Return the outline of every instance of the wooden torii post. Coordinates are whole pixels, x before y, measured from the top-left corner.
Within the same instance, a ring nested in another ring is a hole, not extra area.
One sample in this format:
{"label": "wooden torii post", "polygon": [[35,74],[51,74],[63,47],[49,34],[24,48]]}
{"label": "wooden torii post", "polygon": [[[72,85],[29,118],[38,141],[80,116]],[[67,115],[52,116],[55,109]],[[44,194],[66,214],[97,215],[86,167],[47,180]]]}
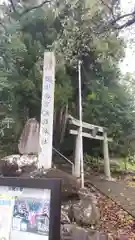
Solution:
{"label": "wooden torii post", "polygon": [[[84,130],[83,131],[82,136],[84,137],[103,141],[103,146],[104,164],[104,171],[106,179],[111,179],[110,164],[109,153],[108,142],[112,142],[113,141],[112,139],[107,137],[107,129],[103,127],[94,125],[84,122],[83,123],[83,129],[88,129],[89,130],[89,134],[88,132],[84,132]],[[75,154],[75,156],[74,164],[75,164],[74,170],[74,174],[76,177],[80,177],[80,153],[79,151],[80,147],[79,132],[78,128],[79,129],[80,124],[79,120],[76,119],[71,116],[69,116],[70,122],[71,125],[76,126],[76,130],[71,129],[69,133],[76,136]],[[97,135],[99,133],[103,135]]]}

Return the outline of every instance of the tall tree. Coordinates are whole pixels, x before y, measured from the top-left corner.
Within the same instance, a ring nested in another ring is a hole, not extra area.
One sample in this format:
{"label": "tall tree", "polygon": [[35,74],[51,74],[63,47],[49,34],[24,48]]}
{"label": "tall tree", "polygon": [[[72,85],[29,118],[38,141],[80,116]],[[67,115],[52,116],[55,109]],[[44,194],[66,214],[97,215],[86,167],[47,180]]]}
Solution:
{"label": "tall tree", "polygon": [[18,121],[21,130],[21,124],[29,117],[36,117],[39,121],[40,117],[41,93],[42,84],[43,52],[46,50],[55,50],[57,59],[56,76],[55,107],[54,142],[56,147],[58,148],[63,135],[63,127],[65,123],[65,114],[68,105],[68,111],[75,116],[78,116],[77,105],[78,107],[78,80],[77,63],[80,58],[82,61],[82,79],[83,101],[83,115],[85,120],[89,122],[103,125],[108,127],[111,135],[115,137],[118,143],[129,133],[126,129],[132,130],[133,123],[131,94],[119,83],[122,76],[119,67],[119,61],[124,57],[124,41],[113,28],[109,28],[106,32],[100,30],[105,27],[112,18],[112,14],[101,1],[92,0],[92,1],[83,1],[77,0],[69,1],[45,1],[40,3],[35,2],[33,6],[30,1],[10,1],[9,5],[2,4],[3,13],[3,17],[1,25],[0,50],[1,59],[0,66],[1,71],[0,78],[0,93],[3,99],[10,102],[11,108],[10,114]]}

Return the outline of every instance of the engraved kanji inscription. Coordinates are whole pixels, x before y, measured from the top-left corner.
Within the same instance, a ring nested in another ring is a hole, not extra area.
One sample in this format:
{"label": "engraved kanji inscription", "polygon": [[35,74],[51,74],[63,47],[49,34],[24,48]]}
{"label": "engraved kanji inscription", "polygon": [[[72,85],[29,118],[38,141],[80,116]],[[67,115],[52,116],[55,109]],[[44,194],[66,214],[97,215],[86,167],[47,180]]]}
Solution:
{"label": "engraved kanji inscription", "polygon": [[43,125],[47,125],[48,123],[48,119],[44,119],[43,121]]}
{"label": "engraved kanji inscription", "polygon": [[49,115],[49,111],[47,110],[43,111],[42,113],[44,117],[48,117]]}
{"label": "engraved kanji inscription", "polygon": [[46,129],[42,128],[42,133],[48,135],[49,135],[48,129],[46,128],[44,128]]}
{"label": "engraved kanji inscription", "polygon": [[41,144],[43,145],[48,143],[48,139],[46,138],[41,140]]}
{"label": "engraved kanji inscription", "polygon": [[52,83],[53,79],[52,80],[52,76],[45,76],[45,85],[48,81],[48,83]]}
{"label": "engraved kanji inscription", "polygon": [[46,90],[49,90],[51,86],[50,83],[46,82],[44,86],[45,91]]}

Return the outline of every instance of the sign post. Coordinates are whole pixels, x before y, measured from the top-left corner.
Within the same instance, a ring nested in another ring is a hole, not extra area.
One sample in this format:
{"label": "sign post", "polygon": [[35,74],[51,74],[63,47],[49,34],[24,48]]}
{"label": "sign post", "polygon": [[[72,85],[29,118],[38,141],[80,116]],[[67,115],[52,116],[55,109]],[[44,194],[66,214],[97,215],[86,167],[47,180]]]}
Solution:
{"label": "sign post", "polygon": [[45,52],[44,57],[44,62],[43,77],[42,96],[41,116],[40,128],[39,143],[40,148],[39,151],[39,168],[43,167],[46,169],[50,169],[52,166],[52,147],[53,127],[53,122],[54,102],[54,97],[55,77],[55,57],[53,52]]}
{"label": "sign post", "polygon": [[30,179],[8,178],[0,178],[0,240],[12,240],[23,239],[27,240],[31,239],[38,240],[60,240],[60,224],[61,202],[61,180],[57,179],[36,179],[28,178]]}

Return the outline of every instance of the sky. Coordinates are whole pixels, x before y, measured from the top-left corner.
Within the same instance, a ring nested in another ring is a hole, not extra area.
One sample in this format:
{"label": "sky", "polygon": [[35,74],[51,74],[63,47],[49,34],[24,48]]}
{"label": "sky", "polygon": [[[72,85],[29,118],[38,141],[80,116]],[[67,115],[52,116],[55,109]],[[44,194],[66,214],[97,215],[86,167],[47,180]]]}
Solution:
{"label": "sky", "polygon": [[[127,43],[126,56],[122,64],[120,65],[121,67],[122,72],[127,73],[125,72],[130,72],[135,73],[135,25],[132,25],[132,26],[128,28],[122,32],[122,37],[123,35]],[[131,12],[133,9],[135,5],[135,0],[121,0],[121,6],[123,13]]]}

